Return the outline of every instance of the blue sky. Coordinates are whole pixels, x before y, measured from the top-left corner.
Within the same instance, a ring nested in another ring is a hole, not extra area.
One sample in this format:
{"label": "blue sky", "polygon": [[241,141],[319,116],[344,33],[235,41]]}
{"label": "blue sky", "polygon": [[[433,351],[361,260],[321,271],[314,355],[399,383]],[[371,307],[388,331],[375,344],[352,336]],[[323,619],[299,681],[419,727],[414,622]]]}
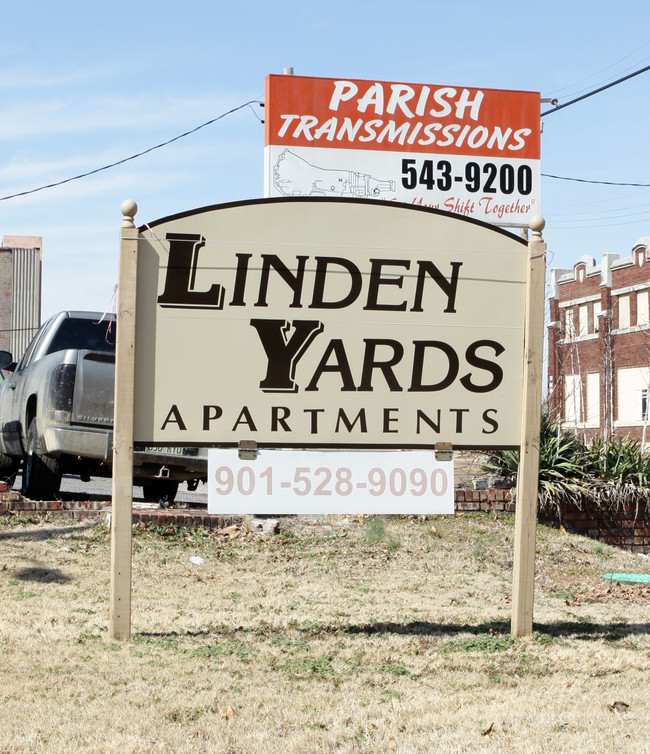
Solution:
{"label": "blue sky", "polygon": [[[538,91],[563,103],[650,63],[649,9],[646,2],[548,2],[543,4],[466,2],[440,3],[432,0],[296,2],[158,2],[117,3],[24,0],[3,9],[3,43],[1,48],[0,197],[24,191],[90,171],[157,145],[251,100],[263,100],[265,76],[291,66],[300,75]],[[0,235],[43,235],[43,317],[64,308],[105,309],[109,304],[116,279],[120,204],[125,197],[137,200],[139,224],[191,208],[263,196],[263,109],[255,104],[170,145],[115,168],[41,192],[0,202]],[[594,97],[545,117],[542,138],[542,173],[599,181],[650,183],[648,136],[650,117],[650,71]],[[602,186],[542,178],[542,209],[548,225],[544,235],[551,252],[550,266],[569,267],[584,253],[599,259],[604,251],[627,255],[638,238],[650,235],[650,188]]]}

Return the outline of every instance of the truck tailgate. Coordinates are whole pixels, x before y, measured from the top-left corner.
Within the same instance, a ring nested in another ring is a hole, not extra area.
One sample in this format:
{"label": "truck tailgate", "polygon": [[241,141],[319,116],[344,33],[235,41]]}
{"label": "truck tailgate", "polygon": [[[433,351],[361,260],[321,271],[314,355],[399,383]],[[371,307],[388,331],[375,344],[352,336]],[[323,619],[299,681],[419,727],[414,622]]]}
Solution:
{"label": "truck tailgate", "polygon": [[92,351],[80,350],[78,358],[72,408],[72,423],[95,426],[112,427],[114,410],[114,389],[115,359],[114,354]]}

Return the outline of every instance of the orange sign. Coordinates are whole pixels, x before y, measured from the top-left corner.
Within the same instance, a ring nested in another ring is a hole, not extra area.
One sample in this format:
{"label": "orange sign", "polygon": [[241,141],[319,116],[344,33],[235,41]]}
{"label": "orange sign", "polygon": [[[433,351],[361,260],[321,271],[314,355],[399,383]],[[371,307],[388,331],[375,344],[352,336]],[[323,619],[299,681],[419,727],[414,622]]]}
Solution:
{"label": "orange sign", "polygon": [[529,92],[354,80],[342,80],[279,75],[269,75],[266,81],[266,145],[336,148],[486,156],[514,156],[524,159],[540,159],[540,94]]}
{"label": "orange sign", "polygon": [[531,215],[539,214],[540,152],[540,98],[538,93],[451,86],[271,75],[266,80],[265,196],[323,196],[385,199],[446,210],[503,226],[527,226]]}

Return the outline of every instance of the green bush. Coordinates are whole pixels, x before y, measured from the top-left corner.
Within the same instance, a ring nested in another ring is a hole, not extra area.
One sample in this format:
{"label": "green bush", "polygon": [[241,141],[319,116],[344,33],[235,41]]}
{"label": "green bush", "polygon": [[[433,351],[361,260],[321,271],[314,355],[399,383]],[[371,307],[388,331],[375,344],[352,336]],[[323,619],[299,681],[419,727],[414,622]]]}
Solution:
{"label": "green bush", "polygon": [[[569,500],[578,504],[584,499],[611,503],[633,499],[642,491],[650,488],[650,454],[644,453],[640,443],[630,438],[611,437],[607,439],[599,438],[585,444],[572,430],[562,429],[558,420],[553,420],[543,412],[540,431],[539,482],[539,505],[544,508]],[[484,473],[503,476],[517,476],[519,451],[494,451],[483,466]]]}
{"label": "green bush", "polygon": [[[546,413],[542,413],[540,438],[539,475],[540,494],[544,497],[582,494],[586,492],[592,477],[585,465],[585,446],[572,431],[561,429],[558,421],[551,420]],[[519,451],[494,451],[483,466],[483,471],[492,475],[507,476],[516,476],[519,462]]]}
{"label": "green bush", "polygon": [[650,484],[650,454],[644,453],[639,442],[630,438],[621,438],[614,436],[606,441],[602,438],[594,439],[585,449],[585,462],[593,479],[597,482],[605,483],[632,484],[640,488],[647,488]]}

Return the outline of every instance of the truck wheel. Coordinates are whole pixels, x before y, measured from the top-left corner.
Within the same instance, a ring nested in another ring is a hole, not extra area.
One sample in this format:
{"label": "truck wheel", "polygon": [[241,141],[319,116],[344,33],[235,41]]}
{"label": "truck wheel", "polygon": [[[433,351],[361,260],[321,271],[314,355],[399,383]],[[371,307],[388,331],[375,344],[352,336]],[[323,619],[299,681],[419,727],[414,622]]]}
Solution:
{"label": "truck wheel", "polygon": [[158,502],[160,506],[165,508],[174,502],[179,486],[179,482],[174,480],[163,479],[159,480],[151,480],[142,485],[144,499],[148,501]]}
{"label": "truck wheel", "polygon": [[9,486],[9,488],[13,487],[18,469],[20,464],[16,459],[3,453],[0,453],[0,481],[5,481]]}
{"label": "truck wheel", "polygon": [[28,429],[23,466],[23,474],[22,493],[25,497],[36,500],[54,500],[59,492],[62,478],[61,468],[57,458],[43,453],[42,441],[37,432],[36,421],[32,420]]}

